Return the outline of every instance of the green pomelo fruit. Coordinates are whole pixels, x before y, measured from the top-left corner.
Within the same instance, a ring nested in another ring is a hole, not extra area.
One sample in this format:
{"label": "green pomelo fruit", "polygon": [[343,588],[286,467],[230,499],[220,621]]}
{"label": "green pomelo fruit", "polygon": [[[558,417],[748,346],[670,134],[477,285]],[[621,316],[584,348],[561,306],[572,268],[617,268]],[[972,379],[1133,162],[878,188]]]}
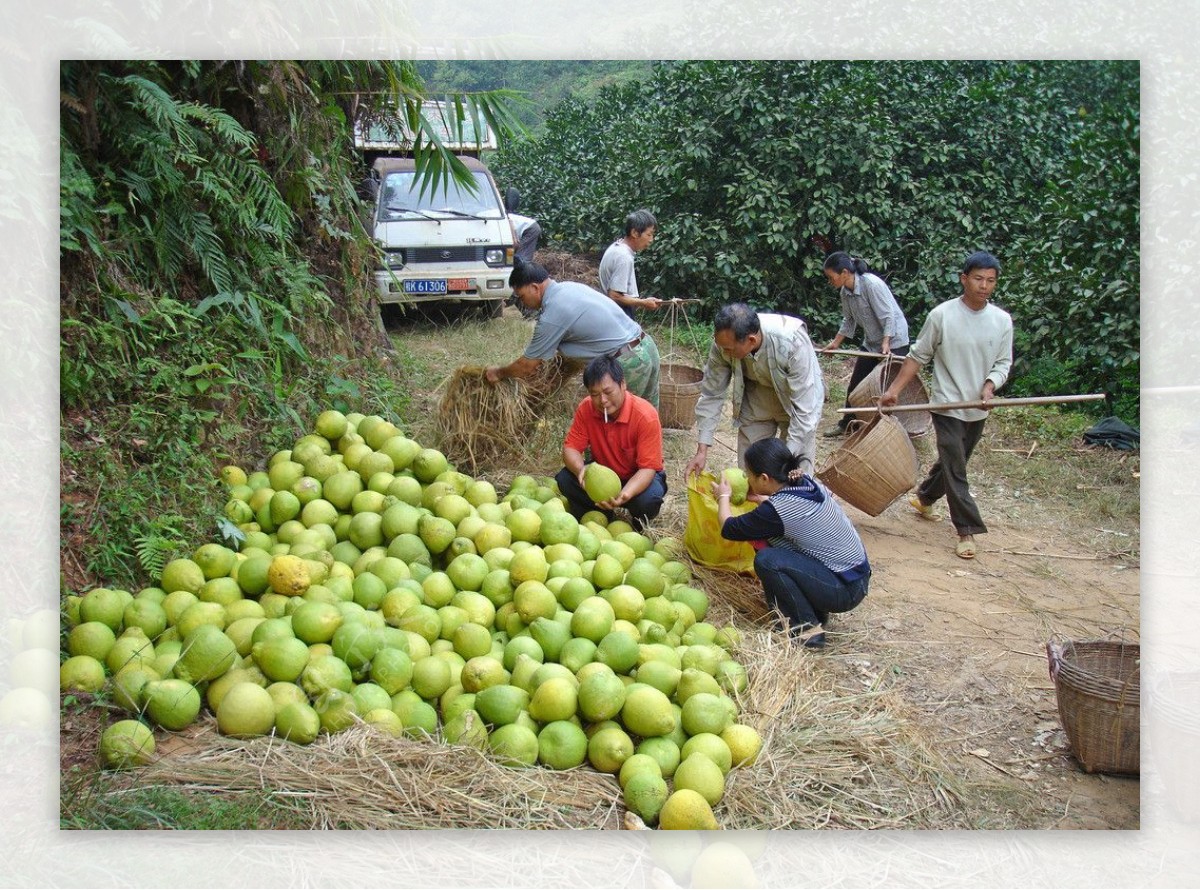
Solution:
{"label": "green pomelo fruit", "polygon": [[139,720],[128,719],[115,722],[102,731],[99,747],[101,761],[106,769],[124,769],[153,762],[156,747],[153,732]]}
{"label": "green pomelo fruit", "polygon": [[589,761],[594,768],[601,772],[617,774],[623,764],[634,752],[634,746],[631,738],[621,727],[613,725],[600,729],[591,735],[588,744],[587,755]]}
{"label": "green pomelo fruit", "polygon": [[59,666],[59,690],[65,692],[96,693],[104,687],[106,682],[105,665],[97,659],[88,655],[77,655],[69,658]]}
{"label": "green pomelo fruit", "polygon": [[225,693],[216,711],[218,729],[222,734],[237,738],[249,738],[264,735],[270,732],[275,723],[276,715],[273,699],[265,688],[249,682],[242,682],[235,685]]}
{"label": "green pomelo fruit", "polygon": [[530,696],[526,690],[513,685],[502,684],[485,688],[476,693],[475,709],[488,725],[501,726],[514,723],[521,712],[529,706]]}
{"label": "green pomelo fruit", "polygon": [[662,776],[646,771],[634,774],[623,787],[623,800],[627,809],[636,813],[649,827],[657,824],[660,813],[669,795],[667,783]]}
{"label": "green pomelo fruit", "polygon": [[582,727],[565,719],[548,722],[537,735],[538,749],[538,761],[554,770],[570,769],[581,765],[587,759],[588,739]]}
{"label": "green pomelo fruit", "polygon": [[219,628],[210,624],[202,624],[183,637],[180,658],[174,663],[173,672],[175,678],[193,684],[217,678],[234,666],[238,659],[236,644]]}
{"label": "green pomelo fruit", "polygon": [[610,468],[593,461],[586,466],[584,473],[584,488],[588,495],[594,503],[602,503],[613,499],[620,493],[623,486],[620,478],[617,473]]}
{"label": "green pomelo fruit", "polygon": [[693,754],[698,752],[704,754],[718,766],[723,774],[728,774],[733,765],[733,756],[730,748],[720,735],[703,732],[691,736],[684,744],[680,752],[682,760],[686,760]]}
{"label": "green pomelo fruit", "polygon": [[681,760],[681,748],[671,739],[665,736],[645,739],[640,742],[636,749],[637,753],[649,756],[656,760],[660,768],[662,776],[668,779],[672,777]]}
{"label": "green pomelo fruit", "polygon": [[538,736],[533,730],[525,726],[510,723],[496,727],[488,736],[488,745],[494,756],[505,765],[515,767],[531,766],[537,762],[539,753]]}
{"label": "green pomelo fruit", "polygon": [[692,790],[701,795],[710,806],[716,805],[724,794],[725,788],[725,776],[719,766],[703,753],[695,753],[682,760],[672,777],[675,790]]}
{"label": "green pomelo fruit", "polygon": [[621,712],[621,722],[633,733],[643,738],[663,736],[672,732],[676,726],[676,717],[668,697],[655,687],[639,685],[628,690]]}
{"label": "green pomelo fruit", "polygon": [[148,683],[143,688],[143,696],[145,712],[154,723],[165,729],[176,731],[183,729],[194,721],[200,712],[201,698],[199,691],[190,683],[181,679],[169,678]]}

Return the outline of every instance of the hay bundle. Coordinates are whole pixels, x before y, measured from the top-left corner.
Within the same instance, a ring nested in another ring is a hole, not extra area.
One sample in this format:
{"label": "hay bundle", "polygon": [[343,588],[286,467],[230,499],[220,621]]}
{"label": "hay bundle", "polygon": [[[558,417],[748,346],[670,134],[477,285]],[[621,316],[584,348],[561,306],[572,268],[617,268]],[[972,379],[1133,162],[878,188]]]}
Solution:
{"label": "hay bundle", "polygon": [[589,770],[509,769],[476,749],[388,736],[365,723],[303,747],[270,737],[241,741],[217,734],[214,721],[208,721],[196,736],[195,746],[164,758],[143,772],[143,780],[232,792],[264,789],[308,814],[314,829],[381,829],[519,828],[524,829],[615,828],[618,824],[617,804],[622,794],[614,776]]}
{"label": "hay bundle", "polygon": [[[506,379],[497,384],[488,383],[482,366],[466,366],[458,368],[444,385],[444,390],[437,417],[441,449],[467,472],[474,475],[484,468],[494,468],[524,455],[530,450],[531,441],[539,432],[539,420],[558,395],[576,394],[566,385],[582,371],[582,363],[556,358],[540,364],[534,375],[526,379]],[[560,435],[562,430],[554,430],[554,436]]]}

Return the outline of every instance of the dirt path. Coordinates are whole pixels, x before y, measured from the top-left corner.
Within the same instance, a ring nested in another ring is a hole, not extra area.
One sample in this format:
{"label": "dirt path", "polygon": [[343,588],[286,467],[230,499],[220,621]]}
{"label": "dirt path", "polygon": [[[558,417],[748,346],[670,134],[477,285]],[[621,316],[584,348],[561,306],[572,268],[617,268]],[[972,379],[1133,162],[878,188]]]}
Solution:
{"label": "dirt path", "polygon": [[[1070,529],[1040,502],[1008,492],[978,494],[990,533],[978,538],[980,554],[971,562],[957,558],[953,549],[956,538],[948,520],[933,524],[918,517],[903,496],[876,518],[847,505],[847,513],[861,533],[874,568],[870,596],[852,613],[831,619],[825,663],[850,689],[885,686],[900,696],[927,729],[930,745],[950,761],[961,763],[965,781],[1010,787],[1015,795],[1032,790],[1039,805],[1019,827],[1006,821],[978,827],[1013,828],[1137,829],[1140,820],[1138,779],[1085,773],[1071,756],[1048,671],[1046,643],[1056,633],[1072,639],[1095,639],[1112,632],[1136,642],[1139,623],[1139,569],[1094,551],[1097,534],[1129,534],[1115,529]],[[710,450],[710,466],[733,465],[734,434],[730,430],[718,436],[725,446]],[[986,439],[971,467],[974,479],[991,481]],[[916,442],[923,472],[933,458],[933,434]],[[819,444],[818,467],[822,466],[839,441],[825,440]],[[692,435],[672,434],[683,441],[681,469],[694,447]],[[836,420],[835,406],[827,404],[824,428]]]}

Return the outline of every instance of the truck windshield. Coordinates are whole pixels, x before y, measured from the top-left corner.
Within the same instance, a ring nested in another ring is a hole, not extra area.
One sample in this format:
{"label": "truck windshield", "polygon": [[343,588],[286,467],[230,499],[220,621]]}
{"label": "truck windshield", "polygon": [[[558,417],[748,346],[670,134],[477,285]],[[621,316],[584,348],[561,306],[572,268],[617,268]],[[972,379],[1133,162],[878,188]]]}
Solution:
{"label": "truck windshield", "polygon": [[497,200],[495,191],[485,171],[471,171],[478,186],[475,195],[461,188],[452,178],[444,189],[440,184],[432,191],[421,193],[419,180],[415,171],[389,173],[383,183],[379,208],[379,219],[388,221],[406,219],[450,217],[454,218],[503,219],[505,214]]}

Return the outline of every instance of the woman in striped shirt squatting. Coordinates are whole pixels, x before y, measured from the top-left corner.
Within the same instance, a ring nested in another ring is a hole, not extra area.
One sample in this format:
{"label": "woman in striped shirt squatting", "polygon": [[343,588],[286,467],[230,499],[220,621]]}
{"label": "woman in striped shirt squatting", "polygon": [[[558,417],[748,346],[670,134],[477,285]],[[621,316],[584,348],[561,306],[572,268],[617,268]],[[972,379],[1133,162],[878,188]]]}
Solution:
{"label": "woman in striped shirt squatting", "polygon": [[786,618],[791,634],[809,648],[822,648],[826,641],[823,627],[829,613],[851,611],[867,594],[871,568],[859,534],[825,485],[798,470],[798,461],[781,439],[769,438],[753,443],[744,454],[745,469],[752,498],[761,502],[755,510],[734,518],[730,506],[731,486],[722,476],[713,484],[724,539],[766,543],[758,548],[753,564],[768,603]]}

